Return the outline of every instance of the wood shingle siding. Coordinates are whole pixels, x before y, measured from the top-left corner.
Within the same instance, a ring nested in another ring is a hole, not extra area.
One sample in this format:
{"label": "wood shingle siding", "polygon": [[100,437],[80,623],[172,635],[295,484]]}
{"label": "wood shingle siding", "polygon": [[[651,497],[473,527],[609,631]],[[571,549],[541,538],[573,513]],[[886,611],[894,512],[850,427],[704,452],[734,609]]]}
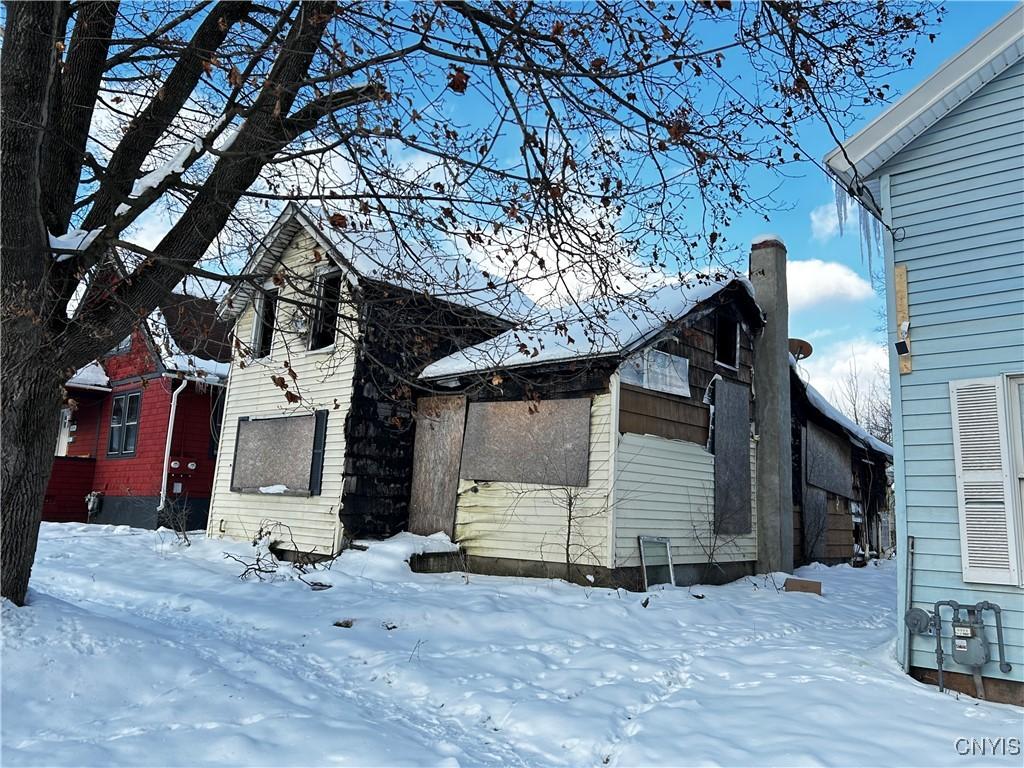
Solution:
{"label": "wood shingle siding", "polygon": [[656,435],[670,439],[684,440],[695,443],[706,443],[708,437],[709,409],[695,405],[678,396],[650,391],[624,384],[621,388],[619,426],[621,432]]}
{"label": "wood shingle siding", "polygon": [[[901,550],[908,535],[915,537],[913,604],[929,610],[935,601],[951,599],[970,604],[986,599],[1001,604],[1008,659],[1014,669],[1007,676],[994,664],[986,665],[984,675],[1020,680],[1024,662],[1024,590],[1017,586],[964,582],[949,387],[950,381],[1024,372],[1024,141],[1024,62],[1020,59],[920,136],[880,169],[883,207],[897,236],[887,243],[890,276],[894,265],[907,266],[913,372],[893,379],[897,459],[897,495]],[[935,668],[934,637],[913,636],[913,665]],[[947,659],[947,670],[970,672]]]}

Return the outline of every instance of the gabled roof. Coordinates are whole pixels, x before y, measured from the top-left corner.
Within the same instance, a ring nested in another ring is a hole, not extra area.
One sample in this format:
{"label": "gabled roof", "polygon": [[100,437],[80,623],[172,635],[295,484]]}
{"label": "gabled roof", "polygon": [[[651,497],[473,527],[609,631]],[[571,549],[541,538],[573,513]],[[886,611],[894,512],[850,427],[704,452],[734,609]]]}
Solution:
{"label": "gabled roof", "polygon": [[[847,190],[854,189],[854,181],[868,182],[875,173],[912,142],[993,79],[1024,57],[1024,4],[1017,3],[1009,13],[959,53],[947,61],[933,74],[842,145],[831,151],[825,158],[826,167]],[[861,199],[874,214],[879,215],[877,193],[874,199]]]}
{"label": "gabled roof", "polygon": [[[269,277],[296,235],[303,230],[311,236],[326,256],[342,270],[351,285],[356,286],[363,279],[389,285],[453,304],[469,307],[497,317],[524,311],[530,302],[513,285],[497,286],[458,253],[444,255],[433,253],[422,259],[407,255],[406,250],[399,247],[392,232],[336,228],[330,225],[328,215],[321,209],[289,203],[262,240],[244,268],[244,274],[261,278]],[[252,282],[235,284],[221,302],[217,311],[222,318],[233,319],[242,312],[256,291]]]}
{"label": "gabled roof", "polygon": [[217,302],[211,299],[172,292],[147,319],[147,331],[165,370],[217,383],[226,378],[231,359],[230,324],[217,316]]}
{"label": "gabled roof", "polygon": [[438,380],[470,373],[512,368],[615,355],[624,355],[650,342],[670,323],[684,318],[710,299],[720,295],[743,296],[760,321],[761,313],[755,302],[752,284],[744,277],[729,277],[724,279],[695,281],[690,286],[672,282],[643,297],[643,306],[634,301],[609,310],[596,303],[582,307],[578,314],[587,319],[564,323],[554,314],[549,323],[536,323],[538,330],[512,329],[489,340],[456,352],[427,366],[419,378]]}

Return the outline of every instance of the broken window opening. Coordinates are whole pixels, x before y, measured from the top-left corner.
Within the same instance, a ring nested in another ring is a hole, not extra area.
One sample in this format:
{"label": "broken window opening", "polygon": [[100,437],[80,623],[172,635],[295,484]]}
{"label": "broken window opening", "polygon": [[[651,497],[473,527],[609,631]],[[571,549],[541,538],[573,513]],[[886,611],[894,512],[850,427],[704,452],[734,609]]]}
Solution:
{"label": "broken window opening", "polygon": [[277,289],[266,289],[263,294],[259,303],[255,327],[256,331],[253,346],[256,359],[269,356],[272,348],[273,336],[276,323],[276,317],[278,293]]}
{"label": "broken window opening", "polygon": [[733,369],[738,368],[739,350],[739,323],[734,319],[720,313],[716,319],[715,340],[715,363]]}
{"label": "broken window opening", "polygon": [[310,335],[309,350],[318,350],[331,346],[335,343],[337,324],[339,313],[342,275],[340,271],[321,276],[318,282],[317,300],[313,326]]}

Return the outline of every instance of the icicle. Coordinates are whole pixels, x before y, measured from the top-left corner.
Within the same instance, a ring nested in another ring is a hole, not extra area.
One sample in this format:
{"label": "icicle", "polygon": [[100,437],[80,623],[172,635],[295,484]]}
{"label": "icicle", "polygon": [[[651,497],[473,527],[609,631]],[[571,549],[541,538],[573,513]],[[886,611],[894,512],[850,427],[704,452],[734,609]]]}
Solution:
{"label": "icicle", "polygon": [[845,228],[851,208],[855,208],[858,216],[859,244],[861,259],[867,262],[869,271],[873,271],[873,261],[876,250],[881,254],[882,230],[880,222],[866,210],[859,200],[849,195],[845,187],[837,182],[833,182],[835,205],[839,229],[841,236],[845,234]]}
{"label": "icicle", "polygon": [[862,260],[865,249],[867,253],[867,261],[870,273],[872,268],[874,245],[872,221],[874,217],[870,215],[862,205],[858,205],[858,216],[860,227],[860,236],[862,248]]}
{"label": "icicle", "polygon": [[850,199],[844,187],[837,182],[833,182],[834,190],[835,205],[840,236],[844,235],[845,226],[847,217],[848,209],[851,203]]}

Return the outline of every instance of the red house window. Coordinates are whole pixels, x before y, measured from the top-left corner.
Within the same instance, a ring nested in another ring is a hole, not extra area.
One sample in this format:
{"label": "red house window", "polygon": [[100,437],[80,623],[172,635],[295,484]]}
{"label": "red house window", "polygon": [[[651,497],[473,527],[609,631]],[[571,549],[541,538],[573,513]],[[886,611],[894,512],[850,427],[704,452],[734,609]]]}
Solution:
{"label": "red house window", "polygon": [[115,396],[113,400],[108,447],[108,455],[133,455],[136,448],[138,432],[141,392],[132,392]]}

